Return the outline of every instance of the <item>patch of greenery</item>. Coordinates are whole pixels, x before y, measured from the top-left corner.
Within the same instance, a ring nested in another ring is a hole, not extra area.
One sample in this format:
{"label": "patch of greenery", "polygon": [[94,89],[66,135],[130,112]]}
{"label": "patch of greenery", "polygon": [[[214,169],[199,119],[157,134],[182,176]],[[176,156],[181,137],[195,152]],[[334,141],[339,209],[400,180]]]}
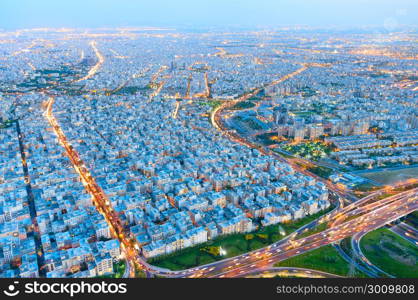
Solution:
{"label": "patch of greenery", "polygon": [[352,257],[353,255],[353,250],[351,244],[351,237],[347,237],[342,240],[341,239],[340,246],[345,253],[349,256]]}
{"label": "patch of greenery", "polygon": [[302,94],[302,97],[309,97],[313,96],[317,94],[317,93],[318,92],[310,87],[306,86],[302,88],[298,91]]}
{"label": "patch of greenery", "polygon": [[250,101],[256,101],[263,100],[263,97],[257,96],[253,96],[247,99]]}
{"label": "patch of greenery", "polygon": [[416,211],[406,216],[404,222],[416,228],[418,228],[418,211]]}
{"label": "patch of greenery", "polygon": [[303,238],[323,231],[327,229],[328,223],[326,222],[319,224],[313,228],[306,231],[297,236],[298,240],[300,238]]}
{"label": "patch of greenery", "polygon": [[115,273],[114,278],[122,278],[126,269],[126,262],[123,260],[120,261],[114,264],[114,271]]}
{"label": "patch of greenery", "polygon": [[7,120],[2,123],[0,123],[0,129],[4,129],[12,127],[15,122],[15,120]]}
{"label": "patch of greenery", "polygon": [[256,136],[257,140],[259,140],[263,145],[268,146],[272,145],[277,144],[277,133],[264,133]]}
{"label": "patch of greenery", "polygon": [[324,143],[320,142],[303,142],[305,143],[293,144],[287,144],[282,146],[283,150],[296,154],[298,156],[315,161],[319,160],[320,159],[329,155],[331,151],[331,147],[328,145]]}
{"label": "patch of greenery", "polygon": [[289,154],[283,152],[278,149],[274,149],[272,150],[285,158],[293,158],[295,157],[291,155],[287,155]]}
{"label": "patch of greenery", "polygon": [[365,256],[374,264],[391,275],[402,278],[418,278],[418,265],[417,261],[418,257],[418,249],[416,246],[400,237],[386,228],[380,228],[365,235],[362,239],[360,243],[361,248]]}
{"label": "patch of greenery", "polygon": [[234,110],[239,110],[251,108],[255,106],[255,104],[253,102],[249,101],[242,101],[238,103],[231,108],[229,109]]}
{"label": "patch of greenery", "polygon": [[146,278],[146,276],[145,272],[141,270],[136,266],[135,267],[135,278]]}
{"label": "patch of greenery", "polygon": [[98,276],[96,277],[100,278],[122,278],[124,274],[126,267],[126,262],[123,260],[120,261],[115,263],[113,263],[113,268],[114,272],[113,274]]}
{"label": "patch of greenery", "polygon": [[215,109],[222,104],[222,101],[218,100],[208,100],[206,101],[202,101],[198,102],[198,104],[204,106],[208,106],[212,108],[213,111]]}
{"label": "patch of greenery", "polygon": [[220,252],[221,247],[207,246],[208,247],[204,247],[200,249],[203,252],[205,252],[213,256],[218,256],[222,255],[220,254],[221,250]]}
{"label": "patch of greenery", "polygon": [[[129,86],[123,87],[117,91],[116,92],[115,94],[118,95],[133,95],[139,93],[137,92],[146,91],[150,91],[151,89],[151,87],[147,85],[147,86],[144,87],[140,86]],[[112,93],[111,91],[110,93]]]}
{"label": "patch of greenery", "polygon": [[371,183],[363,183],[356,185],[353,189],[354,191],[365,192],[371,192],[379,189],[382,188]]}
{"label": "patch of greenery", "polygon": [[321,166],[316,166],[308,168],[309,171],[323,178],[328,179],[330,175],[332,175],[334,171],[332,169]]}
{"label": "patch of greenery", "polygon": [[[327,245],[316,249],[285,260],[277,263],[274,267],[295,267],[312,269],[329,273],[341,276],[347,276],[350,272],[350,265],[340,256],[335,248],[331,245]],[[356,272],[353,277],[367,277],[360,272]]]}
{"label": "patch of greenery", "polygon": [[296,116],[303,117],[307,117],[312,115],[315,113],[312,111],[292,111],[290,112],[296,115]]}
{"label": "patch of greenery", "polygon": [[392,190],[395,192],[403,192],[408,190],[413,189],[418,187],[418,183],[414,184],[413,184],[405,186],[399,187]]}

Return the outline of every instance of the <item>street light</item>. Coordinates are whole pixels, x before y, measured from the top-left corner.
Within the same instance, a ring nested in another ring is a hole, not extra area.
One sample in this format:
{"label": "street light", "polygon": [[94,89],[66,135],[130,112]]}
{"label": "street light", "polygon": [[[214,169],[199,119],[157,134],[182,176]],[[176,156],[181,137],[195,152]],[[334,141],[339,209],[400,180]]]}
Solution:
{"label": "street light", "polygon": [[226,249],[225,251],[221,246],[219,250],[221,256],[225,256],[227,253]]}

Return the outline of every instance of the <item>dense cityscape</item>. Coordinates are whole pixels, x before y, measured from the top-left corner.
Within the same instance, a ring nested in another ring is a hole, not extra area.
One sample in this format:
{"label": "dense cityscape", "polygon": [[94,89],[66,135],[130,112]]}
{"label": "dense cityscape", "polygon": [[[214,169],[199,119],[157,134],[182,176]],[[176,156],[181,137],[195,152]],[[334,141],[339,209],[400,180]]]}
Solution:
{"label": "dense cityscape", "polygon": [[154,27],[117,29],[31,29],[0,32],[0,278],[45,278],[212,277],[418,277],[418,66],[417,29],[411,27],[398,32],[381,33],[371,30],[321,30],[310,28],[264,30],[196,31]]}

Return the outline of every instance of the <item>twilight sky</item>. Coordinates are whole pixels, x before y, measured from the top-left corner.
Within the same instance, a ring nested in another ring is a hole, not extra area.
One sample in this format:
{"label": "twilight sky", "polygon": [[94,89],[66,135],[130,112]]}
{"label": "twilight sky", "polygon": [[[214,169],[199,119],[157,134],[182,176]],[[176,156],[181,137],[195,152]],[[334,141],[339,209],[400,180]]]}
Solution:
{"label": "twilight sky", "polygon": [[220,26],[234,25],[249,27],[265,27],[289,25],[303,25],[324,27],[329,25],[346,26],[378,25],[382,26],[395,24],[418,25],[418,0],[413,0],[0,0],[0,29],[30,28],[37,27],[106,27],[129,26]]}

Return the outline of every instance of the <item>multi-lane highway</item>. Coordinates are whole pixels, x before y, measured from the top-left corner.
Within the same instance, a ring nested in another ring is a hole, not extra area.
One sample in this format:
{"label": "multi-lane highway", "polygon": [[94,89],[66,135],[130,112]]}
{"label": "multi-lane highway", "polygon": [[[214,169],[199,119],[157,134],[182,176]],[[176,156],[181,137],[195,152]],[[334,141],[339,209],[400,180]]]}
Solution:
{"label": "multi-lane highway", "polygon": [[[235,257],[203,266],[181,271],[151,270],[160,276],[175,277],[188,277],[192,278],[207,277],[239,277],[251,272],[262,271],[276,263],[291,257],[338,241],[346,237],[352,236],[359,232],[368,232],[383,226],[388,223],[410,213],[418,208],[418,193],[406,191],[391,202],[386,201],[384,204],[372,211],[364,212],[360,209],[358,218],[351,219],[320,232],[304,238],[296,239],[292,237],[277,242],[267,247]],[[369,202],[360,202],[359,205],[365,204]],[[335,217],[340,214],[330,213]],[[354,205],[351,209],[357,209]],[[325,219],[329,219],[328,215]]]}
{"label": "multi-lane highway", "polygon": [[270,278],[278,276],[281,277],[296,277],[319,278],[334,278],[341,277],[336,275],[325,272],[309,269],[304,268],[286,267],[278,267],[276,268],[269,268],[263,271],[259,271],[253,272],[247,274],[243,274],[243,277],[252,278]]}
{"label": "multi-lane highway", "polygon": [[334,226],[343,222],[345,219],[356,216],[363,213],[373,211],[380,207],[384,205],[389,204],[404,197],[410,196],[413,197],[418,191],[418,187],[410,190],[381,199],[378,201],[370,201],[374,198],[378,197],[383,194],[381,191],[377,192],[349,205],[338,211],[335,219],[331,222],[330,226]]}
{"label": "multi-lane highway", "polygon": [[[352,250],[353,248],[353,257],[355,258],[355,262],[351,257],[347,257],[351,262],[355,263],[357,268],[361,270],[365,273],[372,277],[386,276],[387,277],[394,277],[372,263],[367,258],[363,253],[360,246],[360,242],[363,237],[367,232],[360,232],[352,236],[351,245]],[[414,228],[404,223],[400,223],[393,225],[389,225],[391,231],[405,239],[407,241],[415,245],[418,245],[418,231]],[[345,253],[339,253],[344,256]]]}
{"label": "multi-lane highway", "polygon": [[405,223],[401,222],[401,223],[395,225],[390,228],[391,231],[397,234],[409,242],[417,246],[418,246],[418,230],[409,225]]}
{"label": "multi-lane highway", "polygon": [[394,277],[381,269],[368,260],[364,254],[363,253],[360,247],[360,242],[363,236],[369,232],[370,230],[367,231],[365,230],[359,232],[354,235],[353,236],[351,240],[351,246],[353,251],[353,255],[364,265],[371,271],[375,274],[379,276],[391,277],[392,278]]}
{"label": "multi-lane highway", "polygon": [[236,277],[250,269],[265,267],[266,264],[271,264],[314,249],[331,243],[352,235],[358,231],[363,232],[367,232],[378,228],[393,220],[395,220],[417,209],[418,203],[415,197],[414,201],[410,201],[408,197],[397,203],[380,208],[376,212],[372,212],[347,222],[306,238],[271,247],[256,254],[255,260],[250,257],[250,262],[236,268],[230,268],[232,271],[226,270],[218,274],[210,275],[216,277]]}

